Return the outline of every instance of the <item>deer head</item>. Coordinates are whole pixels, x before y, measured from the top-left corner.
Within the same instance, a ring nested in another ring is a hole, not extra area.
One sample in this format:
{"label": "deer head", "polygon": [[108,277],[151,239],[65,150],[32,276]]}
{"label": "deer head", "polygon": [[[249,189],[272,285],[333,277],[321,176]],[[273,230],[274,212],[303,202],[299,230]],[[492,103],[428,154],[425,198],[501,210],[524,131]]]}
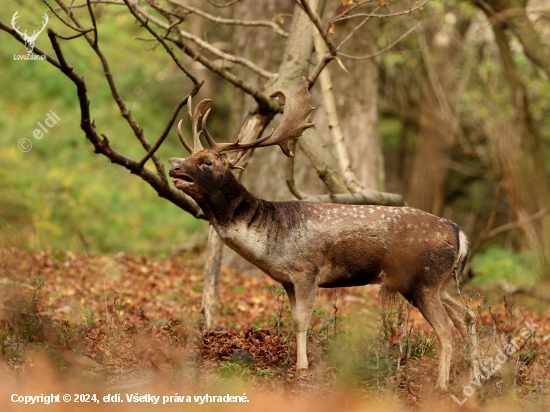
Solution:
{"label": "deer head", "polygon": [[[310,96],[307,86],[307,80],[303,77],[300,89],[295,93],[283,90],[276,91],[269,97],[279,97],[279,104],[285,106],[282,119],[278,128],[267,135],[251,143],[241,144],[238,139],[232,143],[216,143],[211,136],[206,125],[210,112],[210,108],[202,118],[202,130],[197,131],[202,109],[212,101],[207,99],[201,101],[192,112],[192,102],[190,96],[187,105],[189,119],[191,123],[193,136],[193,147],[189,146],[182,134],[181,128],[182,120],[178,125],[178,134],[182,143],[191,156],[187,158],[172,158],[168,160],[173,167],[168,174],[173,178],[174,186],[198,200],[217,188],[222,187],[233,177],[230,169],[243,168],[237,165],[245,151],[255,148],[278,145],[287,156],[293,156],[287,146],[288,140],[298,138],[308,128],[313,126],[314,122],[305,122],[308,116],[314,108],[310,106]],[[201,145],[200,134],[204,135],[210,147],[206,149]],[[238,155],[233,159],[227,155],[238,151]]]}
{"label": "deer head", "polygon": [[34,30],[32,35],[27,35],[27,30],[24,32],[19,31],[19,29],[16,25],[16,21],[18,17],[18,11],[16,11],[12,18],[12,26],[17,33],[24,39],[26,48],[28,53],[32,53],[34,48],[35,42],[41,32],[43,31],[47,24],[49,19],[46,13],[44,17],[45,19],[42,28],[39,30]]}

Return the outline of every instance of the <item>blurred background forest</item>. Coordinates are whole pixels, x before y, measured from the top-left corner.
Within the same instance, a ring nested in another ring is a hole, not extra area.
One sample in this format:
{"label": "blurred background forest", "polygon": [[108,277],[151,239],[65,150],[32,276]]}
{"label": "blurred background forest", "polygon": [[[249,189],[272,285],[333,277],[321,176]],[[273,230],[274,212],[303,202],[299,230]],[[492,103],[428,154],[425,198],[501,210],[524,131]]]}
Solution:
{"label": "blurred background forest", "polygon": [[[457,222],[468,234],[475,248],[471,271],[481,283],[504,279],[531,284],[547,274],[545,261],[550,245],[550,217],[543,217],[550,202],[549,151],[550,127],[550,82],[545,68],[530,58],[508,19],[516,13],[510,2],[491,2],[504,7],[491,22],[481,4],[469,1],[429,1],[421,10],[387,19],[372,19],[342,48],[341,65],[334,61],[329,64],[337,110],[355,174],[365,188],[403,194],[406,203]],[[22,45],[4,34],[0,49],[0,201],[0,243],[32,250],[76,250],[104,253],[124,252],[149,256],[167,256],[205,224],[157,196],[143,181],[95,153],[81,130],[74,85],[55,68],[43,61],[14,61],[13,55],[25,53]],[[180,72],[164,48],[139,40],[146,34],[125,6],[95,4],[102,46],[120,91],[138,122],[151,135],[159,135],[174,105],[189,92],[191,84]],[[134,159],[145,154],[121,116],[93,52],[82,38],[63,43],[63,50],[71,64],[87,83],[93,120],[117,147]],[[285,39],[268,28],[221,25],[191,13],[184,24],[185,29],[222,50],[259,62],[267,70],[277,71]],[[188,57],[184,60],[203,85],[197,97],[215,99],[210,131],[221,140],[234,139],[253,99]],[[284,182],[285,160],[276,147],[256,152],[243,174],[243,182],[252,192],[267,199],[293,199]],[[198,0],[187,3],[222,17],[273,21],[284,30],[290,29],[295,1],[242,1],[223,9]],[[38,26],[47,6],[40,2],[19,0],[0,0],[3,21],[8,22],[17,9],[23,28]],[[530,0],[524,7],[547,56],[550,45],[550,10],[544,0]],[[296,173],[299,186],[311,194],[327,192],[303,153],[298,148]],[[312,88],[313,102],[321,102],[315,125],[330,147],[329,131],[319,86]],[[159,152],[162,159],[185,154],[173,128]],[[31,135],[52,109],[62,119],[39,141]],[[266,79],[220,58],[218,62],[259,88]],[[328,20],[356,3],[326,0],[323,19]],[[330,36],[341,41],[357,23],[348,20],[331,25]],[[26,154],[18,149],[18,140],[29,137],[34,147]],[[420,21],[424,23],[385,52],[379,54]],[[61,33],[66,29],[53,15],[48,26]],[[45,31],[37,40],[37,45],[51,51]],[[346,58],[346,54],[376,56],[361,60]],[[387,11],[392,5],[381,2],[378,6]],[[500,26],[492,24],[496,18],[504,21]]]}
{"label": "blurred background forest", "polygon": [[[388,308],[373,287],[320,291],[308,336],[315,366],[307,371],[296,371],[289,307],[283,288],[256,272],[234,270],[244,262],[227,252],[219,290],[207,278],[215,244],[196,204],[166,181],[167,158],[188,155],[178,140],[173,120],[184,118],[184,135],[190,136],[184,97],[199,90],[193,100],[213,98],[209,129],[216,141],[232,141],[238,136],[253,139],[280,122],[279,108],[267,97],[275,88],[296,90],[303,75],[309,79],[317,123],[298,140],[292,165],[276,146],[254,151],[240,179],[257,196],[272,200],[306,199],[329,194],[376,204],[409,205],[457,222],[473,242],[463,281],[467,304],[478,308],[477,331],[484,359],[491,359],[530,320],[540,327],[494,377],[490,375],[465,408],[493,399],[524,401],[549,395],[550,359],[545,345],[550,341],[549,301],[550,255],[550,5],[547,0],[351,1],[343,0],[107,0],[72,2],[73,16],[63,23],[53,13],[68,17],[64,1],[0,0],[0,207],[0,338],[3,376],[14,385],[22,371],[36,374],[40,386],[29,380],[29,392],[49,383],[45,376],[77,377],[113,386],[156,379],[164,390],[187,384],[196,391],[237,381],[263,390],[281,386],[283,393],[316,394],[344,387],[397,395],[422,409],[422,398],[431,400],[437,343],[420,313],[400,299]],[[85,81],[93,123],[83,115],[73,81],[54,65],[56,40],[66,60]],[[17,10],[19,30],[39,30],[47,12],[49,28],[37,37],[34,53],[48,53],[51,62],[13,58],[27,53],[12,25]],[[464,343],[452,363],[452,393],[460,395],[469,378]],[[208,308],[203,297],[219,295],[219,331],[208,333]],[[33,135],[52,110],[59,119],[39,140]],[[232,358],[238,348],[254,356],[255,365],[241,365]],[[152,144],[167,133],[156,154],[148,156],[144,133]],[[20,150],[22,138],[33,144],[29,151]],[[44,353],[54,368],[41,364]]]}

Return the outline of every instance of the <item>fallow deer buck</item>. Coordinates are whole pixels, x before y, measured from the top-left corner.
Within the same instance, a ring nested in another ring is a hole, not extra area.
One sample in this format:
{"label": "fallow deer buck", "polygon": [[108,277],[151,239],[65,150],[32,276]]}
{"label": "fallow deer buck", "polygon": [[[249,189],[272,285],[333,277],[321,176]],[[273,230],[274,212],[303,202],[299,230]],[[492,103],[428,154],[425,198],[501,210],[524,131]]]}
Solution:
{"label": "fallow deer buck", "polygon": [[[182,135],[180,120],[178,132],[181,141],[191,156],[187,158],[170,158],[170,174],[176,187],[193,198],[198,204],[225,244],[284,286],[290,301],[297,342],[297,368],[307,368],[306,334],[318,287],[326,288],[356,286],[380,283],[398,292],[418,308],[433,328],[439,341],[439,369],[437,386],[445,390],[448,385],[452,350],[453,323],[466,341],[468,335],[464,309],[447,294],[446,287],[453,277],[461,275],[469,250],[469,242],[463,231],[453,222],[410,207],[390,207],[326,204],[301,201],[272,202],[256,198],[232,174],[242,153],[253,148],[280,145],[286,156],[294,156],[287,148],[287,140],[296,138],[314,124],[305,122],[312,109],[306,80],[302,78],[302,85],[297,93],[280,90],[270,96],[279,98],[279,104],[285,106],[281,123],[277,130],[251,143],[216,143],[209,134],[206,125],[210,110],[203,116],[201,132],[197,131],[201,111],[211,100],[202,100],[191,114],[191,97],[187,106],[192,127],[194,147],[190,147]],[[203,132],[210,149],[204,149],[199,139]],[[239,152],[236,158],[230,157],[229,152]]]}

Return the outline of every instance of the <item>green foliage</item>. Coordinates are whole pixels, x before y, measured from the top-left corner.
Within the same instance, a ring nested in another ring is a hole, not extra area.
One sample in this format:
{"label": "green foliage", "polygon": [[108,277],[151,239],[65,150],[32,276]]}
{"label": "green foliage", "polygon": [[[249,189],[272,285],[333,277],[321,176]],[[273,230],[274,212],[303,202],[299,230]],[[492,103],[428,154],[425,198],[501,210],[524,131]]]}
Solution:
{"label": "green foliage", "polygon": [[497,245],[492,245],[482,252],[477,253],[472,260],[472,269],[475,274],[474,281],[475,283],[487,285],[493,284],[499,281],[506,280],[514,284],[531,285],[535,283],[536,277],[527,264],[523,255],[511,249],[505,249]]}
{"label": "green foliage", "polygon": [[[0,55],[2,78],[0,85],[0,127],[3,131],[0,148],[0,244],[28,248],[78,249],[99,252],[125,252],[137,254],[161,254],[169,252],[173,246],[185,240],[191,232],[203,224],[158,195],[149,185],[120,166],[111,164],[106,158],[96,154],[80,128],[80,115],[75,86],[58,70],[47,62],[14,60],[14,55],[26,54],[24,47],[4,33]],[[134,40],[133,35],[145,35],[123,6],[105,9],[99,24],[101,46],[108,59],[120,93],[150,141],[154,141],[164,128],[175,103],[186,93],[190,85],[161,47],[151,51],[144,51],[147,44]],[[92,116],[99,132],[108,136],[113,148],[137,160],[146,154],[114,102],[98,58],[82,38],[61,43],[66,59],[86,80]],[[37,23],[44,12],[44,4],[26,1],[19,5],[2,2],[6,16],[19,10],[21,27]],[[33,132],[51,109],[61,119],[39,140],[33,137]],[[163,159],[184,153],[173,130],[159,152]],[[68,34],[68,29],[55,18],[51,18],[47,26],[63,34]],[[54,54],[45,32],[38,37],[36,45]],[[24,154],[17,148],[21,138],[28,138],[34,147]],[[74,11],[87,23],[83,7]],[[153,168],[151,160],[145,166]]]}
{"label": "green foliage", "polygon": [[238,381],[249,382],[253,380],[254,376],[251,365],[245,364],[242,365],[237,363],[231,362],[220,363],[221,369],[220,374],[222,378],[229,381],[236,380]]}

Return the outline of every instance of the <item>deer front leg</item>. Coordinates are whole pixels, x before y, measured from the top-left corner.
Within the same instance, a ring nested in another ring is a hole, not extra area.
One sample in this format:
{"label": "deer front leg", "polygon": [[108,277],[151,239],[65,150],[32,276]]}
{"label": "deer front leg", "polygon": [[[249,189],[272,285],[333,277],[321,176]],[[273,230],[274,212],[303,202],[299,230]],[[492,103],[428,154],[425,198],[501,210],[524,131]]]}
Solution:
{"label": "deer front leg", "polygon": [[307,281],[302,281],[293,285],[289,284],[283,285],[288,295],[290,301],[292,318],[296,335],[297,347],[297,369],[308,369],[307,348],[307,329],[313,310],[316,294],[316,287],[315,283]]}

